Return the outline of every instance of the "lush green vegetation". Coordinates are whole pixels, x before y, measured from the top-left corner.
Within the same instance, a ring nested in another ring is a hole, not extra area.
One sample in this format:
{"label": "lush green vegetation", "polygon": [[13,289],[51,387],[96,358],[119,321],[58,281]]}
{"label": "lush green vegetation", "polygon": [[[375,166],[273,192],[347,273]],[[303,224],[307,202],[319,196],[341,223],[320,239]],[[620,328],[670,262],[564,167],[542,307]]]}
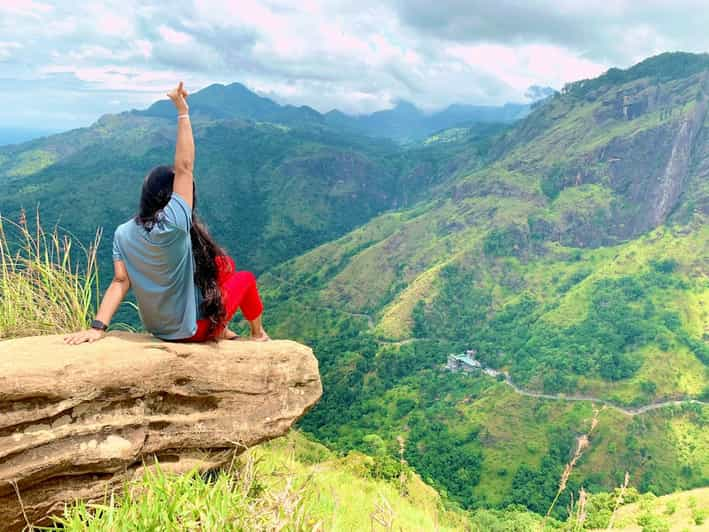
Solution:
{"label": "lush green vegetation", "polygon": [[85,327],[91,319],[97,307],[98,279],[96,260],[96,250],[100,240],[100,233],[88,248],[82,248],[81,244],[56,228],[50,233],[46,233],[37,219],[34,225],[35,229],[31,231],[24,215],[18,224],[0,217],[0,339],[9,337],[72,331]]}
{"label": "lush green vegetation", "polygon": [[[521,397],[492,379],[454,376],[440,370],[448,353],[472,348],[486,365],[509,371],[514,382],[528,390],[594,397],[622,405],[645,405],[669,399],[706,397],[709,385],[705,337],[707,284],[705,273],[707,232],[704,215],[694,207],[657,230],[642,235],[643,217],[651,208],[629,192],[662,164],[656,152],[637,162],[631,153],[669,133],[671,124],[690,109],[699,88],[696,82],[671,78],[666,86],[674,112],[640,116],[630,121],[613,109],[600,108],[597,100],[581,101],[566,95],[551,99],[496,143],[497,162],[455,180],[448,186],[453,201],[441,197],[412,209],[379,217],[348,235],[274,269],[263,277],[274,334],[298,338],[313,345],[321,363],[326,393],[321,402],[301,426],[337,449],[364,449],[367,436],[377,434],[394,457],[397,436],[406,437],[409,463],[448,497],[469,508],[520,503],[542,513],[550,506],[576,438],[591,419],[590,404]],[[599,428],[555,510],[557,517],[565,514],[571,492],[582,485],[596,493],[619,485],[626,468],[638,490],[664,493],[709,483],[708,447],[706,406],[686,405],[680,408],[668,407],[633,417],[608,408],[600,414]],[[611,143],[617,156],[631,158],[635,166],[622,177],[614,175],[609,162],[586,164]],[[630,88],[611,83],[605,94],[611,100]],[[701,196],[703,188],[689,186],[685,203]],[[633,137],[639,144],[622,144],[630,133],[646,132]]]}
{"label": "lush green vegetation", "polygon": [[[370,438],[378,437],[391,458],[397,457],[399,436],[406,440],[406,457],[411,466],[448,498],[470,508],[501,507],[517,502],[543,514],[555,496],[561,474],[574,447],[576,436],[588,428],[593,411],[588,403],[557,402],[520,396],[493,378],[452,374],[442,369],[447,353],[455,350],[455,344],[439,340],[423,340],[397,345],[381,344],[367,332],[365,319],[335,312],[312,310],[302,296],[298,303],[277,305],[278,310],[270,316],[282,325],[272,333],[302,339],[305,335],[319,357],[325,395],[312,412],[301,422],[301,427],[332,447],[343,450],[359,449],[371,453]],[[626,467],[633,476],[633,485],[645,491],[663,493],[706,483],[709,475],[708,444],[705,435],[709,410],[696,404],[680,408],[666,408],[634,418],[606,408],[600,415],[598,430],[557,506],[556,517],[564,517],[571,493],[581,485],[596,492],[614,488]]]}
{"label": "lush green vegetation", "polygon": [[679,52],[672,53],[664,53],[645,60],[627,69],[611,68],[603,75],[591,80],[582,80],[568,84],[565,88],[565,92],[581,97],[606,85],[616,85],[623,84],[644,78],[649,78],[657,82],[683,78],[705,71],[709,66],[709,54],[695,54]]}
{"label": "lush green vegetation", "polygon": [[[585,434],[594,416],[593,399],[627,407],[709,397],[707,338],[707,205],[705,130],[687,140],[677,136],[681,123],[705,127],[703,71],[707,57],[665,54],[625,71],[612,70],[596,80],[582,81],[544,102],[515,127],[444,131],[407,148],[321,127],[243,122],[238,120],[203,121],[197,128],[200,211],[242,267],[259,270],[267,308],[266,322],[272,336],[293,338],[314,346],[324,381],[324,396],[300,427],[338,452],[363,451],[372,455],[379,480],[390,482],[397,476],[401,437],[407,463],[448,500],[478,514],[488,509],[526,508],[544,514],[558,495],[559,481],[581,434]],[[81,220],[61,220],[85,240],[103,222],[111,227],[131,214],[138,190],[126,180],[171,157],[172,128],[159,118],[122,115],[103,119],[87,132],[70,134],[78,149],[70,153],[44,142],[26,148],[56,153],[56,162],[32,174],[8,174],[22,162],[21,152],[2,151],[4,208],[12,212],[40,200],[50,220],[61,218],[69,200],[85,209]],[[553,518],[564,519],[582,485],[593,497],[621,485],[626,470],[636,490],[661,494],[709,484],[708,406],[685,402],[634,415],[608,407],[599,412],[598,425],[553,508]],[[485,365],[509,372],[513,382],[528,392],[576,396],[547,398],[525,396],[487,376],[453,374],[441,369],[448,354],[471,348]],[[686,176],[666,171],[673,152],[691,154]],[[676,189],[683,192],[668,211],[656,201]]]}
{"label": "lush green vegetation", "polygon": [[[643,364],[642,351],[651,343],[666,352],[673,345],[686,345],[699,360],[709,361],[706,343],[692,336],[683,326],[679,312],[671,309],[658,309],[654,303],[668,293],[689,290],[688,282],[672,273],[679,263],[672,259],[656,261],[638,273],[590,280],[587,284],[588,301],[581,310],[583,318],[567,326],[553,326],[542,317],[559,305],[558,299],[546,304],[531,293],[524,293],[498,309],[493,308],[492,286],[477,282],[475,272],[466,272],[453,265],[442,268],[439,278],[441,287],[428,310],[419,309],[415,323],[415,334],[422,337],[437,335],[476,349],[481,360],[494,367],[509,366],[516,383],[529,384],[536,376],[543,375],[542,388],[548,392],[572,392],[578,388],[578,376],[587,376],[613,381],[620,381],[634,376]],[[579,269],[568,277],[558,289],[562,296],[590,275],[589,270]],[[644,391],[652,397],[657,386],[649,381]],[[451,315],[456,316],[456,320],[445,319]]]}
{"label": "lush green vegetation", "polygon": [[[619,507],[613,520],[614,528],[625,529],[635,526],[640,527],[644,531],[657,531],[686,530],[691,532],[705,530],[707,519],[709,519],[709,488],[702,488],[658,497],[651,494],[638,495],[634,492],[627,493],[623,500],[627,503]],[[615,503],[611,494],[602,493],[591,496],[587,505],[588,515],[585,528],[594,529],[606,528]]]}
{"label": "lush green vegetation", "polygon": [[138,527],[142,530],[201,530],[213,532],[228,530],[321,530],[344,531],[369,529],[380,530],[509,530],[512,523],[520,530],[532,530],[542,519],[519,509],[470,515],[449,504],[406,467],[397,466],[396,476],[382,471],[379,458],[355,452],[339,457],[321,445],[310,441],[296,432],[285,437],[252,449],[238,459],[229,470],[206,476],[193,472],[178,478],[158,470],[149,471],[121,493],[94,504],[78,503],[66,509],[64,516],[57,521],[64,531],[111,531]]}
{"label": "lush green vegetation", "polygon": [[[385,217],[344,238],[300,258],[263,278],[273,334],[301,339],[313,345],[320,361],[326,391],[319,405],[304,420],[301,427],[337,449],[366,449],[365,441],[372,433],[382,438],[389,453],[395,457],[397,436],[407,438],[407,458],[413,467],[446,496],[467,507],[502,507],[517,502],[542,513],[552,502],[576,435],[587,425],[592,412],[589,404],[520,397],[494,379],[452,375],[440,369],[448,353],[474,347],[485,364],[508,369],[517,383],[531,390],[562,391],[606,399],[618,404],[645,404],[673,397],[702,397],[707,381],[702,352],[703,310],[701,299],[708,286],[700,275],[706,228],[687,231],[662,230],[615,248],[583,249],[549,245],[514,256],[484,252],[485,240],[464,231],[460,238],[472,251],[455,255],[444,263],[425,260],[429,249],[451,249],[452,244],[438,241],[422,251],[420,233],[436,228],[435,210],[420,209],[397,219]],[[639,490],[663,493],[706,484],[709,477],[706,406],[690,405],[680,408],[665,408],[633,418],[610,409],[601,413],[599,430],[557,505],[555,515],[563,518],[575,488],[582,486],[597,492],[614,488],[627,467]],[[416,277],[407,277],[407,269],[395,266],[410,252],[419,265]],[[398,338],[377,338],[382,330],[399,332]],[[370,313],[376,325],[370,330],[366,317],[356,312]],[[374,298],[380,286],[394,287]],[[674,359],[671,369],[664,363],[670,352]],[[375,265],[377,277],[365,275]]]}

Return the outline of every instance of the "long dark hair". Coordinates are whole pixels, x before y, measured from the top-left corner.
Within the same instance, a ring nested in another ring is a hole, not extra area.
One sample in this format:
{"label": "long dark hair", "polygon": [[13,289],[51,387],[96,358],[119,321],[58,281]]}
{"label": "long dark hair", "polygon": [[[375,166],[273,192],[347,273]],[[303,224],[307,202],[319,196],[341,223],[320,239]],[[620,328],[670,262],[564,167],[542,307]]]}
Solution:
{"label": "long dark hair", "polygon": [[[196,205],[196,191],[193,187],[193,204],[192,223],[190,234],[195,265],[194,280],[196,287],[201,290],[202,300],[200,307],[201,315],[210,322],[206,335],[211,336],[223,321],[226,315],[218,282],[218,272],[215,260],[217,256],[222,256],[226,255],[225,251],[215,242],[204,225],[196,216],[194,212]],[[140,202],[139,213],[135,218],[136,222],[150,232],[158,221],[159,214],[167,204],[172,194],[175,174],[172,166],[157,166],[145,178],[143,183]]]}

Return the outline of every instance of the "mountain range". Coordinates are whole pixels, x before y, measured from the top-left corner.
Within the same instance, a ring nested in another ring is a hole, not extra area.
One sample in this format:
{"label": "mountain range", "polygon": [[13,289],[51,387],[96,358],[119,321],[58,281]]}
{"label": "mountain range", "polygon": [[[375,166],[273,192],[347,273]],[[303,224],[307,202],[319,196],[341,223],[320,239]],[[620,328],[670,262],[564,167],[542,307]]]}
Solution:
{"label": "mountain range", "polygon": [[[278,123],[290,126],[332,127],[338,130],[375,137],[391,139],[401,143],[422,140],[437,131],[463,125],[482,123],[510,123],[525,116],[529,111],[532,104],[521,104],[509,103],[502,106],[488,106],[453,104],[438,112],[426,114],[410,102],[399,100],[394,108],[364,115],[354,116],[335,110],[322,114],[308,106],[279,105],[272,100],[258,95],[238,82],[227,85],[213,84],[193,94],[190,98],[191,113],[199,119],[215,120],[235,118]],[[174,114],[173,106],[167,99],[155,103],[145,110],[135,112],[141,116],[172,118]],[[536,101],[550,96],[553,92],[550,88],[537,88],[530,93]]]}
{"label": "mountain range", "polygon": [[[406,461],[447,499],[467,508],[522,506],[543,515],[556,495],[559,479],[581,440],[587,444],[554,514],[563,518],[573,490],[607,491],[621,484],[626,470],[634,487],[659,494],[709,485],[709,308],[709,228],[709,55],[668,52],[624,70],[612,69],[597,78],[571,83],[527,109],[455,107],[428,117],[404,102],[391,111],[358,118],[273,103],[236,84],[210,86],[189,98],[195,126],[198,211],[241,266],[259,272],[269,334],[310,343],[318,357],[324,385],[323,400],[304,419],[300,428],[337,451],[380,449],[397,460],[402,437]],[[107,231],[100,257],[109,266],[111,229],[135,212],[142,177],[152,165],[170,162],[174,148],[174,111],[163,101],[147,109],[106,116],[87,128],[0,149],[0,191],[3,195],[2,214],[13,218],[39,205],[44,222],[59,223],[86,242],[100,225]],[[444,369],[449,354],[466,352],[488,371],[457,372]],[[135,315],[126,309],[120,319],[135,323]]]}

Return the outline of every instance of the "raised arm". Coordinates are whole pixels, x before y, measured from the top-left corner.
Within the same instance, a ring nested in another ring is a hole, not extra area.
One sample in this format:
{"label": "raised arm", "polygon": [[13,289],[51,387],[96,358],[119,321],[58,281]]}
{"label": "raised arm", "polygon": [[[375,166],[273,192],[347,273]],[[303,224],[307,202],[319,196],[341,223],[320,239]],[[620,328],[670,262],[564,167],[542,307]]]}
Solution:
{"label": "raised arm", "polygon": [[183,81],[178,86],[167,94],[174,104],[178,112],[177,127],[177,135],[174,165],[175,177],[173,187],[173,191],[177,193],[192,207],[193,203],[193,174],[195,150],[192,129],[189,114],[189,108],[186,100],[188,93],[183,87]]}

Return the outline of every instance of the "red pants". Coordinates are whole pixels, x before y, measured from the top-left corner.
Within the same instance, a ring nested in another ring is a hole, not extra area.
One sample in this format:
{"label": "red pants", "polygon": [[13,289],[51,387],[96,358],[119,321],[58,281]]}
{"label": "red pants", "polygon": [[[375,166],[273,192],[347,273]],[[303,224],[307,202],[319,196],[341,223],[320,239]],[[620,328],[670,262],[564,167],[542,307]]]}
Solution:
{"label": "red pants", "polygon": [[240,307],[246,320],[252,321],[260,316],[263,310],[263,306],[256,285],[256,279],[253,273],[246,271],[236,271],[233,259],[227,256],[216,256],[216,261],[218,272],[217,280],[221,291],[222,303],[226,312],[225,320],[213,331],[211,335],[207,335],[210,322],[206,319],[197,319],[197,330],[193,337],[183,340],[195,342],[205,341],[213,339],[221,334],[236,312]]}

